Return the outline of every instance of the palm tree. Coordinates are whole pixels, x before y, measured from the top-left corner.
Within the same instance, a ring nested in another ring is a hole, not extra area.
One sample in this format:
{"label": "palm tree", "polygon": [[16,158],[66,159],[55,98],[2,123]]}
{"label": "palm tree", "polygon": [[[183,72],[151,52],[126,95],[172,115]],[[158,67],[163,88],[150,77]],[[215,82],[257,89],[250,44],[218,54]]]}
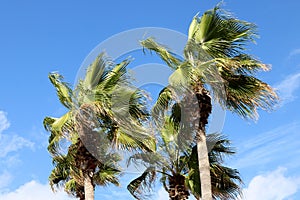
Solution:
{"label": "palm tree", "polygon": [[[59,118],[47,117],[44,120],[44,126],[46,130],[50,132],[48,150],[52,156],[55,167],[49,177],[51,185],[65,186],[66,191],[82,199],[90,200],[94,199],[94,191],[95,185],[104,185],[111,183],[118,185],[118,181],[117,177],[121,172],[118,164],[120,157],[114,149],[133,150],[145,150],[150,151],[155,148],[155,143],[153,137],[146,132],[142,125],[149,115],[145,106],[142,92],[133,88],[129,82],[126,73],[126,68],[130,61],[126,60],[118,64],[114,64],[102,53],[97,58],[89,67],[83,80],[79,81],[74,90],[71,89],[67,83],[63,81],[63,77],[56,73],[51,73],[48,77],[56,89],[60,101],[68,110],[66,114]],[[62,144],[70,144],[66,150],[61,147]]]}
{"label": "palm tree", "polygon": [[[128,189],[133,196],[137,199],[143,199],[145,191],[149,191],[159,174],[161,178],[160,179],[165,189],[169,194],[170,200],[187,200],[191,192],[197,199],[201,197],[200,188],[198,165],[197,148],[194,141],[191,145],[193,148],[187,149],[181,149],[178,145],[182,139],[180,131],[174,122],[171,118],[166,117],[165,123],[163,127],[160,131],[160,139],[158,139],[158,147],[157,152],[136,154],[131,158],[133,162],[138,161],[144,162],[146,169],[142,175],[134,180],[128,185]],[[218,134],[212,134],[207,137],[208,144],[212,144],[212,149],[208,154],[209,156],[212,186],[213,195],[214,199],[220,199],[224,200],[233,199],[240,195],[241,190],[238,183],[241,183],[241,179],[237,170],[226,167],[222,165],[224,156],[231,155],[235,153],[230,146],[230,141]]]}
{"label": "palm tree", "polygon": [[183,53],[183,59],[175,56],[164,46],[155,42],[153,38],[149,38],[141,42],[144,48],[148,49],[157,53],[168,66],[175,70],[169,78],[169,86],[163,89],[159,96],[156,107],[156,115],[163,119],[164,113],[169,106],[169,102],[178,95],[178,90],[183,88],[194,95],[194,98],[186,97],[186,105],[193,105],[197,104],[197,108],[184,110],[189,112],[194,123],[197,121],[194,125],[197,129],[196,137],[201,187],[201,196],[203,200],[212,200],[211,185],[211,174],[209,168],[209,161],[206,143],[206,132],[205,128],[208,122],[208,118],[212,109],[212,97],[226,109],[234,112],[247,119],[258,119],[257,108],[268,110],[272,109],[278,98],[273,89],[267,84],[255,77],[255,73],[261,70],[266,72],[270,68],[245,52],[245,45],[250,41],[254,41],[256,34],[256,25],[243,21],[233,17],[217,5],[214,9],[206,11],[200,18],[197,14],[193,19],[189,29],[188,40]]}
{"label": "palm tree", "polygon": [[[92,196],[93,195],[93,188],[90,188],[92,191],[88,192],[86,188],[89,185],[84,182],[90,179],[86,179],[83,175],[83,170],[79,168],[76,162],[80,156],[77,156],[78,150],[77,144],[72,144],[69,148],[67,155],[58,155],[53,158],[53,162],[55,166],[51,173],[49,177],[49,181],[51,186],[53,190],[55,190],[54,186],[65,186],[65,191],[73,196],[77,197],[81,200],[94,198]],[[92,185],[93,184],[104,186],[111,183],[117,186],[119,185],[118,179],[118,175],[122,172],[116,166],[112,167],[112,164],[107,164],[109,163],[104,164],[100,162],[96,159],[89,155],[92,158],[89,160],[94,160],[94,164],[98,167],[93,171],[95,171],[92,177],[93,181]],[[89,154],[89,152],[85,150],[83,151],[80,152],[85,152]],[[87,192],[89,197],[84,196]],[[87,160],[86,156],[84,159]]]}

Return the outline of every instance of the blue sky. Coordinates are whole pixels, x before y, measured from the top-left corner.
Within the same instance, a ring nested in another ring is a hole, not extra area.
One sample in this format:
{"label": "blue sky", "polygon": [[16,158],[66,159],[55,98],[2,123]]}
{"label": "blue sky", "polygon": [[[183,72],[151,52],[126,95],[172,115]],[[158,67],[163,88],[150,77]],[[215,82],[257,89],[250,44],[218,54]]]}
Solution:
{"label": "blue sky", "polygon": [[[47,184],[48,175],[52,167],[51,159],[46,149],[48,135],[42,127],[42,121],[45,116],[59,116],[64,113],[64,108],[59,104],[54,90],[47,77],[49,72],[58,71],[65,76],[68,82],[73,83],[81,63],[92,49],[104,40],[117,33],[139,27],[159,27],[171,29],[186,34],[190,21],[195,14],[213,7],[218,1],[211,0],[173,1],[167,0],[161,1],[155,0],[142,2],[136,0],[128,1],[114,0],[102,2],[98,1],[52,1],[44,2],[31,0],[25,1],[10,0],[0,2],[0,89],[1,93],[0,100],[0,200],[39,199],[68,199],[62,191],[53,196]],[[244,180],[244,199],[254,200],[259,199],[289,199],[293,200],[300,199],[300,137],[299,133],[300,127],[300,41],[299,36],[300,2],[295,0],[283,1],[271,1],[259,0],[245,1],[227,0],[224,7],[240,18],[258,24],[260,37],[255,45],[250,45],[251,53],[266,63],[272,64],[272,72],[260,73],[259,77],[277,89],[281,97],[281,102],[274,111],[269,113],[260,111],[260,118],[257,122],[244,121],[234,114],[227,113],[223,131],[232,141],[238,152],[236,156],[228,160],[228,165],[239,169]],[[123,188],[110,187],[97,189],[96,199],[131,199],[125,186],[128,177],[123,179]],[[158,185],[152,199],[166,199],[166,195]],[[136,56],[136,63],[145,56]]]}

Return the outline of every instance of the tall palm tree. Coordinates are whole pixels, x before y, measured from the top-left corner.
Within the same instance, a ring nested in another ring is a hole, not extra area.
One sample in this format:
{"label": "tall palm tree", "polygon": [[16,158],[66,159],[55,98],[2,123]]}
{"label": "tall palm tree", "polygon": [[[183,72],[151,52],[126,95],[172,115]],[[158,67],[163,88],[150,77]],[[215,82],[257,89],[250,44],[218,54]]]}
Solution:
{"label": "tall palm tree", "polygon": [[187,101],[186,105],[198,104],[197,109],[191,109],[185,110],[192,113],[190,119],[197,119],[198,123],[193,126],[197,127],[196,135],[201,188],[201,196],[203,200],[210,200],[212,199],[208,152],[206,144],[206,132],[205,128],[208,122],[208,118],[212,109],[212,97],[225,108],[238,114],[244,118],[253,119],[258,119],[257,108],[268,110],[272,108],[274,104],[277,100],[277,96],[273,89],[267,84],[255,77],[256,71],[268,71],[269,67],[245,52],[245,45],[250,41],[254,41],[256,34],[256,26],[251,23],[237,19],[217,6],[214,9],[206,11],[200,18],[197,14],[193,19],[188,32],[188,40],[183,53],[183,59],[176,56],[169,50],[159,43],[155,42],[153,38],[149,38],[141,42],[144,48],[148,49],[157,53],[168,66],[175,70],[169,78],[169,83],[172,89],[168,86],[162,90],[157,101],[157,108],[156,110],[162,120],[166,108],[169,106],[169,102],[178,92],[178,88],[187,88],[188,91],[193,93],[196,101]]}
{"label": "tall palm tree", "polygon": [[[160,139],[158,139],[157,151],[150,153],[143,153],[132,156],[133,162],[137,161],[141,161],[145,164],[146,169],[142,175],[134,180],[128,185],[128,189],[133,196],[137,199],[143,199],[146,192],[150,190],[158,176],[157,174],[160,174],[160,179],[166,191],[168,192],[170,200],[187,200],[191,192],[198,199],[201,195],[200,190],[201,186],[199,179],[197,148],[194,141],[191,145],[193,148],[185,149],[179,148],[178,145],[182,139],[180,131],[172,119],[166,117],[165,123],[163,127],[160,131]],[[231,155],[235,153],[230,146],[230,141],[218,134],[212,134],[207,137],[208,144],[212,144],[212,149],[208,154],[209,156],[212,186],[213,195],[214,199],[220,199],[224,200],[233,199],[240,195],[241,190],[238,183],[242,181],[237,170],[226,167],[222,165],[224,156]]]}
{"label": "tall palm tree", "polygon": [[[68,110],[61,118],[46,117],[44,120],[45,129],[50,132],[48,150],[52,156],[55,167],[49,177],[51,185],[63,185],[68,192],[82,199],[90,200],[94,199],[94,191],[95,185],[105,185],[110,182],[118,186],[118,181],[117,176],[121,173],[118,163],[120,157],[114,149],[133,150],[145,150],[150,151],[155,148],[155,143],[153,137],[147,133],[145,129],[142,125],[149,115],[145,106],[142,92],[133,88],[128,79],[129,78],[126,74],[126,68],[130,61],[126,60],[118,64],[111,62],[103,52],[97,58],[89,67],[86,72],[84,79],[79,81],[74,90],[71,89],[67,83],[63,81],[63,77],[56,73],[51,73],[48,77],[56,89],[60,101]],[[67,149],[62,149],[62,145],[70,144]]]}

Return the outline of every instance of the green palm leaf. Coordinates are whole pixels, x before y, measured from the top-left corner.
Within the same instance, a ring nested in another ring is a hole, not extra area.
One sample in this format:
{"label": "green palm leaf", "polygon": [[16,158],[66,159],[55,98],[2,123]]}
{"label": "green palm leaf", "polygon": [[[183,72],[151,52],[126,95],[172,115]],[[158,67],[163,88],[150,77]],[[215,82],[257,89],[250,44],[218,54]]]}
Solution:
{"label": "green palm leaf", "polygon": [[[250,41],[254,41],[254,37],[256,37],[256,26],[253,24],[245,21],[239,20],[233,17],[218,6],[213,9],[205,12],[201,17],[195,16],[190,26],[189,31],[189,43],[196,43],[199,47],[205,51],[214,58],[233,57],[241,54],[244,49],[245,42]],[[186,48],[187,51],[194,48]],[[201,59],[200,57],[197,59]]]}
{"label": "green palm leaf", "polygon": [[142,199],[144,199],[145,196],[142,194],[146,191],[151,191],[151,189],[153,186],[153,182],[154,182],[156,177],[155,168],[151,167],[148,167],[142,174],[142,175],[130,182],[127,187],[128,191],[132,194],[132,196],[139,200]]}
{"label": "green palm leaf", "polygon": [[181,64],[181,60],[180,59],[175,57],[167,48],[160,44],[156,42],[155,41],[153,38],[148,38],[148,39],[141,41],[141,45],[145,48],[155,52],[156,53],[160,56],[163,61],[165,61],[166,64],[173,69],[177,69],[177,67]]}
{"label": "green palm leaf", "polygon": [[88,89],[92,89],[94,88],[100,83],[107,78],[107,69],[109,69],[111,67],[112,63],[109,59],[105,54],[106,53],[101,53],[95,60],[88,68],[84,79],[83,81],[83,85]]}
{"label": "green palm leaf", "polygon": [[63,80],[63,76],[57,73],[50,73],[49,76],[48,76],[51,82],[56,89],[57,95],[60,101],[66,108],[71,109],[72,107],[72,90],[65,81],[64,83]]}

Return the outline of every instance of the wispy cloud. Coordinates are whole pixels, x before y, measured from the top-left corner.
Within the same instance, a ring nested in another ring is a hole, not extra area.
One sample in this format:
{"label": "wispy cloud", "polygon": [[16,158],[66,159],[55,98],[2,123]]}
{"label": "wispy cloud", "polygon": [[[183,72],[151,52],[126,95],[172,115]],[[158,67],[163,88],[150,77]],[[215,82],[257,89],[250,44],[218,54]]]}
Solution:
{"label": "wispy cloud", "polygon": [[299,49],[295,49],[290,52],[288,56],[288,59],[290,59],[295,56],[300,55],[300,47]]}
{"label": "wispy cloud", "polygon": [[11,152],[15,152],[25,147],[28,147],[33,148],[34,144],[34,143],[22,137],[15,134],[3,134],[2,132],[6,130],[10,127],[10,123],[8,119],[7,118],[7,113],[0,111],[0,158],[4,158],[5,157]]}
{"label": "wispy cloud", "polygon": [[7,118],[7,113],[3,112],[5,111],[0,111],[0,134],[5,130],[9,128],[10,124]]}
{"label": "wispy cloud", "polygon": [[24,138],[17,135],[11,135],[13,136],[7,135],[2,135],[0,142],[0,158],[6,157],[9,153],[18,151],[19,150],[25,147],[33,148],[34,144],[34,143]]}
{"label": "wispy cloud", "polygon": [[295,93],[300,87],[300,71],[299,73],[293,74],[288,76],[283,80],[279,83],[274,86],[277,91],[278,91],[281,101],[281,105],[294,101],[297,97]]}
{"label": "wispy cloud", "polygon": [[11,200],[21,200],[19,199],[26,200],[42,200],[40,199],[47,200],[54,200],[52,199],[59,200],[71,200],[76,199],[70,197],[63,191],[58,191],[57,193],[53,193],[50,188],[51,187],[47,184],[42,184],[34,180],[24,184],[14,191],[8,192],[0,192],[0,199]]}
{"label": "wispy cloud", "polygon": [[2,172],[2,174],[0,174],[0,195],[2,191],[3,193],[3,190],[5,190],[7,186],[11,183],[12,179],[12,176],[9,172],[6,171]]}
{"label": "wispy cloud", "polygon": [[[277,162],[278,163],[285,163],[287,167],[288,163],[298,163],[298,168],[300,164],[300,160],[299,156],[300,152],[299,150],[300,142],[300,137],[299,133],[300,127],[300,122],[295,122],[279,127],[267,132],[260,134],[252,139],[244,142],[238,145],[238,160],[231,164],[239,169],[246,168],[252,168],[256,166],[263,166],[263,165]],[[296,167],[297,165],[293,166]]]}
{"label": "wispy cloud", "polygon": [[270,200],[281,200],[290,197],[298,192],[300,188],[300,177],[289,177],[285,176],[286,169],[284,168],[279,167],[277,170],[256,176],[251,180],[247,188],[243,190],[243,198],[241,199],[248,200],[255,200],[259,199]]}
{"label": "wispy cloud", "polygon": [[9,133],[10,134],[6,134],[7,130],[10,126],[10,122],[7,118],[7,113],[3,112],[5,111],[0,111],[0,166],[0,198],[1,200],[1,191],[3,194],[3,191],[7,190],[7,189],[11,182],[13,178],[13,173],[9,172],[9,168],[20,162],[19,158],[18,157],[18,153],[14,153],[12,152],[17,152],[21,149],[25,148],[26,147],[33,148],[34,144],[34,143],[18,135]]}

